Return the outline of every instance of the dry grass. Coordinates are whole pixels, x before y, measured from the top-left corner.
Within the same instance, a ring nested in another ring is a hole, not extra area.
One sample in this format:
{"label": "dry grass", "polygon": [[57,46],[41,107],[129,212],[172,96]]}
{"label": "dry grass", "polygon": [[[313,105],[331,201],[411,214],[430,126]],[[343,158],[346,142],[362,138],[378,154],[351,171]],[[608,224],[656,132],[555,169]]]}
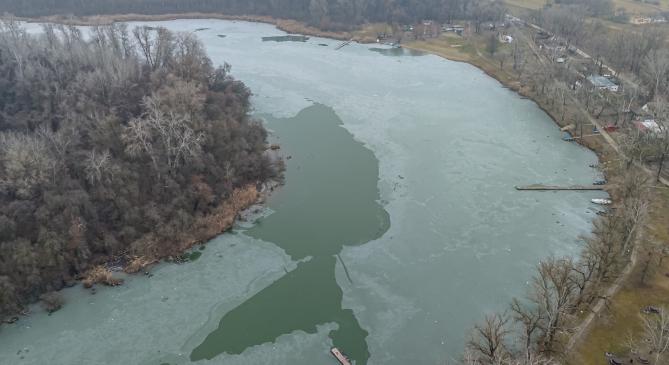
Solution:
{"label": "dry grass", "polygon": [[506,0],[506,4],[507,4],[512,7],[516,7],[520,8],[531,9],[533,10],[542,8],[546,5],[547,1],[545,0]]}
{"label": "dry grass", "polygon": [[627,11],[632,14],[655,14],[660,11],[665,11],[669,10],[669,0],[659,0],[659,5],[656,5],[640,1],[632,0],[613,0],[615,8],[623,8]]}
{"label": "dry grass", "polygon": [[[430,39],[423,41],[414,41],[403,43],[403,47],[426,52],[440,56],[450,60],[469,63],[477,67],[506,86],[518,91],[519,85],[516,76],[510,73],[509,61],[505,64],[504,69],[500,69],[499,62],[488,55],[485,50],[489,35],[488,33],[480,35],[473,34],[465,38],[452,33],[445,33],[437,38]],[[500,51],[505,47],[510,47],[505,44],[499,44]]]}
{"label": "dry grass", "polygon": [[[657,12],[669,10],[669,0],[659,0],[659,5],[652,4],[647,2],[634,0],[613,0],[614,6],[615,9],[622,8],[632,14],[656,14]],[[546,0],[507,0],[506,3],[512,10],[517,9],[527,9],[534,10],[542,8],[546,5],[547,2],[553,2]]]}
{"label": "dry grass", "polygon": [[450,60],[465,62],[469,62],[476,57],[476,53],[470,45],[470,41],[457,35],[446,34],[440,36],[440,37],[423,41],[412,41],[403,44],[403,47],[435,54]]}
{"label": "dry grass", "polygon": [[122,284],[124,280],[120,279],[114,278],[112,273],[109,269],[102,265],[100,265],[95,267],[90,270],[84,275],[85,277],[82,282],[85,288],[90,288],[96,284],[102,284],[110,286],[116,286]]}
{"label": "dry grass", "polygon": [[154,258],[147,257],[141,256],[133,256],[124,268],[124,272],[129,273],[136,273],[157,262],[158,260]]}
{"label": "dry grass", "polygon": [[359,42],[364,43],[371,43],[375,42],[377,38],[377,34],[384,33],[391,34],[393,30],[391,26],[385,23],[372,23],[368,24],[364,24],[360,29],[353,32],[352,38]]}
{"label": "dry grass", "polygon": [[603,354],[607,351],[622,354],[626,352],[625,343],[628,333],[638,338],[641,330],[640,314],[641,309],[648,305],[656,305],[669,303],[669,278],[664,274],[669,272],[669,258],[664,259],[661,267],[655,267],[648,278],[645,284],[641,285],[641,272],[648,255],[650,243],[669,245],[669,188],[656,188],[648,222],[646,226],[638,261],[635,270],[629,277],[620,291],[611,299],[609,307],[595,322],[582,343],[577,346],[571,364],[588,365],[604,364]]}

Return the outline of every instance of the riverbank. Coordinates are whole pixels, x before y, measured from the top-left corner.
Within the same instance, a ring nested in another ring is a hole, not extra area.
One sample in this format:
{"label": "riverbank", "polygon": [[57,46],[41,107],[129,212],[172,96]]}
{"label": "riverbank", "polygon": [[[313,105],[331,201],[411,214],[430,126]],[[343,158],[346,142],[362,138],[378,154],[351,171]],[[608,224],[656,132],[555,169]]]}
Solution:
{"label": "riverbank", "polygon": [[[628,333],[638,338],[643,330],[639,314],[644,307],[662,305],[669,297],[669,260],[655,259],[659,252],[660,257],[666,255],[666,249],[661,248],[669,241],[669,228],[666,224],[669,219],[669,189],[660,182],[649,191],[649,207],[645,224],[640,229],[628,262],[612,280],[601,290],[602,294],[576,323],[563,343],[565,355],[563,360],[570,364],[600,364],[606,352],[624,355],[629,351]],[[475,66],[500,82],[504,86],[533,101],[561,128],[570,124],[570,118],[565,118],[565,112],[555,100],[523,84],[521,78],[485,52],[486,39],[474,37],[468,40],[454,36],[443,36],[438,39],[410,43],[402,46],[434,54],[453,61],[465,62]],[[610,136],[601,128],[602,122],[595,119],[587,111],[583,111],[591,125],[597,126],[602,134],[586,133],[590,136],[576,139],[576,142],[596,153],[609,181],[607,191],[616,205],[621,204],[622,192],[615,187],[623,178],[620,169],[610,168],[624,158],[614,136]],[[633,165],[634,173],[647,174],[646,169]],[[576,102],[567,113],[579,112]],[[529,51],[533,52],[539,63],[541,56],[530,46]],[[649,175],[649,180],[654,182],[655,178]]]}
{"label": "riverbank", "polygon": [[287,33],[296,34],[341,40],[353,40],[362,43],[372,43],[376,41],[376,34],[374,30],[375,24],[366,24],[353,31],[328,31],[317,28],[300,21],[289,19],[281,19],[268,16],[244,15],[232,15],[220,13],[203,13],[192,12],[188,13],[152,15],[140,14],[123,14],[79,17],[59,15],[35,18],[17,18],[23,21],[37,23],[52,23],[77,26],[94,26],[107,25],[119,22],[167,21],[181,19],[214,19],[251,22],[263,23],[275,25],[279,29]]}
{"label": "riverbank", "polygon": [[[277,184],[272,182],[262,191],[258,191],[255,185],[250,185],[234,190],[229,198],[212,210],[211,214],[197,218],[190,231],[184,232],[178,237],[173,238],[177,244],[169,246],[169,251],[161,251],[159,243],[153,234],[149,234],[136,241],[133,245],[156,248],[149,253],[143,255],[114,258],[114,261],[123,263],[117,268],[129,274],[133,274],[144,270],[149,266],[164,260],[175,262],[181,262],[189,260],[189,256],[184,254],[198,244],[202,244],[231,229],[238,218],[244,211],[255,205],[264,203],[268,196]],[[85,287],[89,288],[96,284],[102,284],[112,286],[118,285],[122,282],[115,278],[112,272],[112,264],[108,261],[107,263],[93,267],[83,275],[82,282]]]}
{"label": "riverbank", "polygon": [[[145,270],[150,266],[164,260],[171,262],[181,262],[188,261],[190,256],[184,254],[197,245],[208,241],[230,230],[240,215],[246,210],[257,204],[262,204],[278,184],[270,181],[262,192],[253,184],[235,189],[229,198],[223,201],[207,215],[196,218],[191,230],[179,233],[167,250],[152,233],[144,236],[132,243],[133,247],[149,247],[143,254],[135,255],[117,255],[98,259],[96,264],[79,276],[76,281],[65,282],[64,288],[74,286],[77,280],[86,288],[92,289],[97,284],[112,286],[122,285],[123,280],[113,273],[121,270],[128,274],[134,274]],[[12,323],[18,320],[18,315],[13,314],[6,318],[0,318],[0,323]],[[24,310],[20,315],[27,315],[30,313]]]}

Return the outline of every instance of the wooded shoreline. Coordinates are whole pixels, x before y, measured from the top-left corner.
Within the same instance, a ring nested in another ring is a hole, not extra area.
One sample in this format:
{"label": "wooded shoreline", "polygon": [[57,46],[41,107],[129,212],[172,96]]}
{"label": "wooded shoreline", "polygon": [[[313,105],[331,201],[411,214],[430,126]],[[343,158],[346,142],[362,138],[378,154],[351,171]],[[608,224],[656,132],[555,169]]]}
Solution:
{"label": "wooded shoreline", "polygon": [[222,13],[203,13],[191,12],[193,13],[148,15],[140,14],[123,14],[77,17],[55,16],[50,16],[34,18],[25,18],[17,17],[18,20],[34,23],[52,23],[79,26],[94,26],[109,25],[115,23],[131,22],[154,21],[167,21],[183,19],[211,19],[252,22],[270,24],[287,33],[296,34],[341,40],[348,40],[352,39],[361,43],[373,43],[377,39],[373,37],[364,37],[356,36],[355,32],[335,31],[325,31],[296,20],[275,18],[270,16],[244,15],[230,15]]}

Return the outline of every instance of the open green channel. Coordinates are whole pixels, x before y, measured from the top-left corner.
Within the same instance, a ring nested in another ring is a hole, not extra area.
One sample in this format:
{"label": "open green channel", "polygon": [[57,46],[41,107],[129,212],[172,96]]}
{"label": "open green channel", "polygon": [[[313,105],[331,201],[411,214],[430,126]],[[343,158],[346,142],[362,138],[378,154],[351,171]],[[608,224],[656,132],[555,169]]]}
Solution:
{"label": "open green channel", "polygon": [[342,308],[342,291],[335,278],[335,267],[340,262],[336,256],[345,245],[359,245],[380,237],[389,227],[389,216],[379,203],[378,176],[378,162],[372,152],[354,139],[352,135],[342,127],[342,122],[332,109],[320,104],[314,104],[291,118],[276,118],[265,116],[269,128],[275,131],[281,143],[284,154],[291,157],[287,162],[286,185],[271,198],[270,206],[276,212],[246,232],[251,236],[278,244],[293,260],[304,260],[292,271],[224,315],[219,324],[191,354],[191,360],[210,359],[222,353],[239,354],[249,347],[276,340],[279,336],[299,330],[315,334],[318,325],[334,322],[339,327],[329,333],[334,345],[343,351],[358,364],[366,364],[370,355],[366,343],[367,331],[361,327],[351,310]]}

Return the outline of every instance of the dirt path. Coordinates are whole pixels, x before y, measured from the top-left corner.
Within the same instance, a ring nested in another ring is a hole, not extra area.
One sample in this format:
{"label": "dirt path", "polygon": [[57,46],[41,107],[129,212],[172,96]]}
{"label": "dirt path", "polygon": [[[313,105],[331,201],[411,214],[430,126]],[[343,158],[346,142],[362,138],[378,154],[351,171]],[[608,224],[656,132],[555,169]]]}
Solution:
{"label": "dirt path", "polygon": [[634,245],[630,256],[630,260],[621,274],[611,286],[607,290],[603,296],[597,301],[594,307],[592,307],[591,311],[585,319],[584,318],[571,336],[569,341],[564,349],[564,353],[568,354],[571,353],[574,347],[583,337],[587,332],[594,319],[599,315],[602,309],[606,306],[606,302],[616,294],[620,289],[623,283],[629,276],[636,265],[638,254],[637,245]]}

